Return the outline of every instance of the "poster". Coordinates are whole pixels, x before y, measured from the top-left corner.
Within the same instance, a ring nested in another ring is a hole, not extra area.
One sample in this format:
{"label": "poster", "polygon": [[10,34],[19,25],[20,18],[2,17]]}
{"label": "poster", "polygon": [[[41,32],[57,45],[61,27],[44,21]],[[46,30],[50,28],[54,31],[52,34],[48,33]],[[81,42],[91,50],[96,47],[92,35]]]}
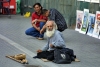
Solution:
{"label": "poster", "polygon": [[75,30],[78,31],[80,31],[82,23],[83,11],[77,10],[76,13],[76,26]]}
{"label": "poster", "polygon": [[92,3],[99,3],[99,0],[91,0]]}
{"label": "poster", "polygon": [[87,35],[92,36],[94,28],[95,20],[95,14],[91,14],[90,12],[89,16],[89,20],[88,27]]}
{"label": "poster", "polygon": [[99,37],[100,29],[100,11],[96,11],[96,13],[95,24],[93,33],[93,37],[98,38]]}
{"label": "poster", "polygon": [[89,16],[89,9],[84,9],[84,11],[82,19],[82,24],[81,28],[80,33],[85,34],[86,34],[88,26]]}

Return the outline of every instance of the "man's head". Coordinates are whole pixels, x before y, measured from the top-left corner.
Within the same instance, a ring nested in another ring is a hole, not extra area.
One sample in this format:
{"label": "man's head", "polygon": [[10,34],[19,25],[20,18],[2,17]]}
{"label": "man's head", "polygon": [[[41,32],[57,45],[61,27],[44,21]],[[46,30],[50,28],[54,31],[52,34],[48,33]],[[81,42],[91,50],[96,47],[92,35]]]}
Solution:
{"label": "man's head", "polygon": [[46,33],[47,37],[52,37],[54,35],[56,28],[57,30],[57,24],[56,26],[55,22],[50,20],[51,21],[47,21],[46,26]]}
{"label": "man's head", "polygon": [[49,10],[45,9],[43,9],[42,12],[43,15],[47,17],[49,16],[50,12]]}
{"label": "man's head", "polygon": [[42,7],[40,3],[35,3],[33,6],[33,7],[36,13],[37,11],[37,13],[40,12],[42,9]]}

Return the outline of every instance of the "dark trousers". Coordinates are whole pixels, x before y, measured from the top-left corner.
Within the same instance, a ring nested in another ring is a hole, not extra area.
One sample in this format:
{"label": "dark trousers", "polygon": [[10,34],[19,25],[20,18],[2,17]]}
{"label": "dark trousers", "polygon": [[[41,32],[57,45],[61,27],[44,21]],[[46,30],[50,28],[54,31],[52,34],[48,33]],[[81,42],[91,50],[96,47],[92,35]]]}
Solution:
{"label": "dark trousers", "polygon": [[44,52],[37,53],[37,57],[39,58],[43,58],[51,61],[54,60],[54,51],[42,51]]}

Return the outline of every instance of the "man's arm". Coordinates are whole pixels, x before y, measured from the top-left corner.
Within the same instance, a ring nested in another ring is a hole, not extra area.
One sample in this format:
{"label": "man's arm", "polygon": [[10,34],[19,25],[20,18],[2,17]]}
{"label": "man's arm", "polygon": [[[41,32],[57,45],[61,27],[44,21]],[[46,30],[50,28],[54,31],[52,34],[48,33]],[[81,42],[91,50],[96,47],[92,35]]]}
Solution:
{"label": "man's arm", "polygon": [[32,23],[32,26],[37,30],[40,32],[40,28],[35,25],[35,23]]}
{"label": "man's arm", "polygon": [[31,18],[32,20],[31,25],[32,23],[32,25],[36,30],[40,31],[40,27],[39,29],[36,25],[37,20],[34,16],[36,15],[33,13]]}
{"label": "man's arm", "polygon": [[41,30],[40,29],[40,34],[41,34],[45,31],[46,27],[46,26],[45,24]]}
{"label": "man's arm", "polygon": [[[37,27],[36,27],[35,23],[38,22],[46,22],[46,20],[40,20],[36,19],[32,21],[32,26],[39,31],[41,30]],[[44,24],[43,28],[42,28],[40,33],[44,33],[43,32],[46,28]]]}
{"label": "man's arm", "polygon": [[37,53],[39,53],[43,51],[47,51],[49,48],[49,40],[46,45],[43,45],[45,46],[41,49],[39,49],[38,48]]}
{"label": "man's arm", "polygon": [[46,22],[46,20],[42,19],[37,19],[38,22]]}
{"label": "man's arm", "polygon": [[35,19],[31,22],[33,23],[38,22],[46,22],[48,20],[40,19]]}
{"label": "man's arm", "polygon": [[34,19],[31,23],[34,28],[39,31],[40,31],[40,28],[35,25],[37,24],[35,24],[37,21],[37,19]]}
{"label": "man's arm", "polygon": [[39,22],[45,22],[49,19],[48,18],[42,15],[39,17],[40,18],[36,20]]}

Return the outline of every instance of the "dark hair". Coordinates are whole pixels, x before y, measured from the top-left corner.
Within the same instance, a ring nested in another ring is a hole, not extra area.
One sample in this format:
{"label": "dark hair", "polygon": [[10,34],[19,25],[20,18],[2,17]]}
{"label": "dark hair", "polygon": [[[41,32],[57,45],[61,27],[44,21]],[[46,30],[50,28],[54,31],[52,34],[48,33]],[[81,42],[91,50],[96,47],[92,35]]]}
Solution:
{"label": "dark hair", "polygon": [[42,14],[45,14],[48,10],[47,9],[43,9],[42,12]]}
{"label": "dark hair", "polygon": [[40,3],[36,3],[32,6],[35,7],[37,4],[40,8],[41,6],[41,11],[42,9],[42,7]]}

